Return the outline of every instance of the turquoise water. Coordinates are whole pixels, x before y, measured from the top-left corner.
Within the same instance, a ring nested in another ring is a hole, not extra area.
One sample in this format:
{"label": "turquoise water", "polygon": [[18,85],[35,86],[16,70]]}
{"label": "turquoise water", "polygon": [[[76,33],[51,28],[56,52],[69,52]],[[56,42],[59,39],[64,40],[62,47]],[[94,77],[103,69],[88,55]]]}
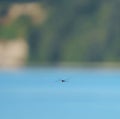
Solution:
{"label": "turquoise water", "polygon": [[[15,71],[0,71],[0,119],[119,119],[120,117],[120,69],[113,70],[105,69],[74,69],[52,68],[42,68],[40,69],[26,69]],[[66,82],[63,83],[59,80],[66,79]]]}

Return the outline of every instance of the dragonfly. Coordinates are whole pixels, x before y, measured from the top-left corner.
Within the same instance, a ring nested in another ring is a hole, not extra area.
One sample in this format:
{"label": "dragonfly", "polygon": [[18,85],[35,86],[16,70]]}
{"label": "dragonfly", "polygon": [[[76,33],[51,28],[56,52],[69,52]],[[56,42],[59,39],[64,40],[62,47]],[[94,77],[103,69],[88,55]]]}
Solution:
{"label": "dragonfly", "polygon": [[59,79],[58,81],[62,83],[65,83],[69,81],[66,79]]}

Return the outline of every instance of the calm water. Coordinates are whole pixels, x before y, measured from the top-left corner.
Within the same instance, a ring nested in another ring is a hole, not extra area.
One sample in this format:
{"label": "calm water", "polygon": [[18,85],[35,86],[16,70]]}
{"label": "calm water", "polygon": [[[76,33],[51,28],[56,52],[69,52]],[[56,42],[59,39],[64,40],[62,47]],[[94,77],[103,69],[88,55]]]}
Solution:
{"label": "calm water", "polygon": [[[0,71],[0,119],[119,119],[120,117],[120,70],[96,69],[68,69],[43,68],[39,69],[25,69],[17,71]],[[65,79],[67,82],[63,83],[59,80]]]}

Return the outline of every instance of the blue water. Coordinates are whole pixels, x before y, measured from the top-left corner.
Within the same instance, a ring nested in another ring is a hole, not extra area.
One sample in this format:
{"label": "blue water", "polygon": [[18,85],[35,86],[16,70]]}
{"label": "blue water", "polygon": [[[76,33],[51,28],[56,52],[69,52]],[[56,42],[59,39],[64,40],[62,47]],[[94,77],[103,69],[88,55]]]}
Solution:
{"label": "blue water", "polygon": [[[0,119],[120,119],[120,69],[113,70],[105,69],[74,69],[52,68],[42,68],[40,69],[25,69],[14,71],[0,71]],[[66,82],[63,83],[59,80],[66,79]]]}

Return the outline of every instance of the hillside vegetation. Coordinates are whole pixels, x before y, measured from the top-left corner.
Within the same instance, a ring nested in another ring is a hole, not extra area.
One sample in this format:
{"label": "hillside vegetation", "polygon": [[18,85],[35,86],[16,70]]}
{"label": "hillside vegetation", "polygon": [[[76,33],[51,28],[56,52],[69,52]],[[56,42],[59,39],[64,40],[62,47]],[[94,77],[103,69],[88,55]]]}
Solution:
{"label": "hillside vegetation", "polygon": [[[0,7],[0,23],[1,21],[0,28],[0,39],[5,39],[10,40],[13,38],[21,37],[25,37],[27,42],[29,46],[29,54],[28,63],[35,63],[39,64],[46,63],[53,64],[65,62],[79,63],[82,62],[116,62],[120,61],[120,16],[119,12],[120,8],[120,2],[116,0],[112,1],[113,0],[100,0],[102,1],[96,0],[42,0],[38,0],[34,3],[37,3],[42,8],[44,12],[42,12],[42,17],[46,16],[45,17],[44,21],[35,23],[30,15],[24,14],[21,15],[14,20],[10,22],[9,16],[6,18],[7,14],[10,10],[10,6],[16,2],[14,1],[10,2],[9,0],[5,3],[1,2]],[[29,3],[32,1],[26,0],[18,1],[17,0],[17,4]],[[39,17],[39,11],[38,14]]]}

